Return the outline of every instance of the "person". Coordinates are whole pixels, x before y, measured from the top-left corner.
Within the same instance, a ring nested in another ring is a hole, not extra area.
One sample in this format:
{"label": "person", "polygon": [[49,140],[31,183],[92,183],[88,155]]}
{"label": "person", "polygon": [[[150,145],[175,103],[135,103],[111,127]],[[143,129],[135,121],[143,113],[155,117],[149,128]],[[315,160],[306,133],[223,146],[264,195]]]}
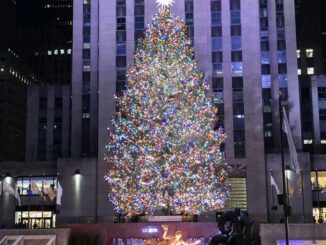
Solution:
{"label": "person", "polygon": [[168,242],[169,245],[195,245],[200,243],[201,241],[202,240],[198,240],[192,243],[184,242],[186,241],[182,240],[182,232],[180,231],[176,231],[175,236],[168,236],[167,234],[168,230],[168,226],[166,225],[161,225],[161,228],[162,226],[164,232],[163,235],[163,239]]}
{"label": "person", "polygon": [[34,222],[33,227],[35,230],[38,226],[36,222]]}
{"label": "person", "polygon": [[218,219],[218,227],[220,232],[221,233],[216,236],[213,237],[210,242],[209,245],[219,245],[217,244],[234,245],[243,244],[243,230],[241,226],[240,219],[240,209],[235,209],[235,211],[227,211],[221,214]]}

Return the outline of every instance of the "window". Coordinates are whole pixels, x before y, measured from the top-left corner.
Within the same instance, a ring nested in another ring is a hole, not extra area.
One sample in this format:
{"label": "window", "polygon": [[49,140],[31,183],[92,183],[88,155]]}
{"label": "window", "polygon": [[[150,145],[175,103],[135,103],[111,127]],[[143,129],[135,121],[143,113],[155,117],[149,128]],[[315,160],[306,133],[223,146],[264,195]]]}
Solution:
{"label": "window", "polygon": [[326,87],[318,87],[318,98],[321,100],[325,100],[326,98]]}
{"label": "window", "polygon": [[231,36],[231,46],[232,50],[241,50],[241,36]]}
{"label": "window", "polygon": [[117,20],[117,30],[126,30],[126,18],[124,17],[118,17]]}
{"label": "window", "polygon": [[282,88],[287,88],[287,81],[288,83],[287,79],[287,75],[285,74],[281,74],[278,76],[279,80],[279,87]]}
{"label": "window", "polygon": [[212,87],[213,91],[218,92],[219,92],[223,91],[223,77],[219,77],[217,78],[213,78],[212,81]]}
{"label": "window", "polygon": [[286,51],[284,50],[279,50],[281,51],[277,51],[278,57],[278,63],[286,63]]}
{"label": "window", "polygon": [[223,54],[220,50],[220,52],[213,52],[212,55],[212,63],[222,63],[223,61]]}
{"label": "window", "polygon": [[301,51],[299,50],[296,51],[297,55],[297,58],[300,58],[301,54]]}
{"label": "window", "polygon": [[226,183],[231,185],[230,193],[230,196],[226,203],[226,206],[232,209],[235,208],[239,208],[242,210],[247,210],[247,193],[246,178],[234,178],[231,177],[227,178]]}
{"label": "window", "polygon": [[221,11],[221,1],[219,0],[212,0],[211,3],[211,12]]}
{"label": "window", "polygon": [[231,62],[232,76],[242,76],[243,72],[243,67],[242,62]]}
{"label": "window", "polygon": [[222,51],[222,38],[220,37],[216,37],[212,38],[212,51]]}
{"label": "window", "polygon": [[230,10],[240,10],[240,0],[230,0]]}
{"label": "window", "polygon": [[287,72],[287,67],[286,63],[284,64],[283,62],[282,64],[278,64],[278,73],[281,74],[286,74]]}
{"label": "window", "polygon": [[242,52],[240,51],[231,51],[231,61],[234,62],[238,62],[242,61]]}
{"label": "window", "polygon": [[61,109],[63,104],[62,99],[62,97],[56,97],[55,100],[55,109]]}
{"label": "window", "polygon": [[236,142],[234,145],[234,157],[237,158],[245,158],[245,142]]}
{"label": "window", "polygon": [[262,41],[261,44],[261,50],[264,51],[268,51],[269,49],[269,42],[267,41]]}
{"label": "window", "polygon": [[314,68],[312,67],[308,67],[307,70],[307,74],[309,75],[313,75],[314,73]]}
{"label": "window", "polygon": [[271,88],[271,75],[262,75],[262,88]]}
{"label": "window", "polygon": [[117,54],[115,55],[120,56],[125,56],[126,54],[126,43],[117,43]]}
{"label": "window", "polygon": [[47,98],[45,97],[40,97],[39,104],[39,109],[42,110],[46,110],[47,108]]}
{"label": "window", "polygon": [[233,11],[235,10],[231,11],[231,25],[240,25],[241,21],[240,20],[240,11]]}
{"label": "window", "polygon": [[310,58],[314,57],[314,50],[312,49],[306,49],[306,57],[308,58]]}
{"label": "window", "polygon": [[116,59],[116,66],[119,67],[126,67],[126,56],[117,56]]}
{"label": "window", "polygon": [[319,109],[319,119],[322,121],[326,121],[326,109]]}
{"label": "window", "polygon": [[301,69],[297,69],[297,74],[299,75],[303,74],[302,73]]}
{"label": "window", "polygon": [[221,24],[221,12],[212,12],[212,26],[220,26]]}
{"label": "window", "polygon": [[118,30],[116,33],[116,42],[125,42],[126,40],[126,32],[125,30],[121,31],[123,30]]}
{"label": "window", "polygon": [[269,51],[262,51],[261,54],[261,63],[264,64],[269,64],[270,62]]}
{"label": "window", "polygon": [[231,36],[241,36],[241,26],[239,25],[232,25],[231,28]]}
{"label": "window", "polygon": [[211,32],[212,37],[222,37],[222,27],[220,26],[214,26],[215,27],[212,27],[211,31],[212,33]]}

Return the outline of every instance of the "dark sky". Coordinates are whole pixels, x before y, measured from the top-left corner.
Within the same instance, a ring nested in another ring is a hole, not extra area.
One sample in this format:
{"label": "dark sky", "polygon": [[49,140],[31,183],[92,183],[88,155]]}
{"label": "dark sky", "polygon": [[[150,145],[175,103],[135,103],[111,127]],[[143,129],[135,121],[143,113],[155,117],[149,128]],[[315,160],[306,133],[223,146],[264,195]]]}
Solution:
{"label": "dark sky", "polygon": [[30,25],[40,24],[45,21],[44,20],[44,4],[43,0],[18,0],[16,1],[17,5],[17,17],[21,24]]}

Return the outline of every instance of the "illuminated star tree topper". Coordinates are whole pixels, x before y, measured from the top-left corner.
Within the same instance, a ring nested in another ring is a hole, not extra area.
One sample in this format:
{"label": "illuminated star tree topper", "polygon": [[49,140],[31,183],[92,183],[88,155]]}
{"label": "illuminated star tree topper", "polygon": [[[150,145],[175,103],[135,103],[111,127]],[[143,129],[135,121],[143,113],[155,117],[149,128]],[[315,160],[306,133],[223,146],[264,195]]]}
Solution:
{"label": "illuminated star tree topper", "polygon": [[159,7],[168,7],[172,6],[172,5],[174,2],[174,0],[156,0],[157,3]]}
{"label": "illuminated star tree topper", "polygon": [[[152,22],[146,29],[145,38],[140,40],[135,57],[135,65],[129,68],[127,76],[127,87],[122,96],[116,98],[118,110],[109,131],[109,142],[107,146],[108,152],[106,158],[109,164],[109,170],[106,176],[110,189],[109,198],[118,213],[129,215],[146,214],[153,214],[156,210],[167,209],[174,214],[194,214],[221,209],[228,195],[228,187],[226,183],[226,166],[224,155],[219,148],[226,138],[221,130],[214,130],[217,120],[217,111],[208,95],[208,86],[204,79],[204,74],[199,71],[196,63],[193,59],[193,48],[187,34],[187,28],[184,22],[178,17],[174,17],[169,7],[162,7],[154,16]],[[173,1],[158,1],[169,5]]]}

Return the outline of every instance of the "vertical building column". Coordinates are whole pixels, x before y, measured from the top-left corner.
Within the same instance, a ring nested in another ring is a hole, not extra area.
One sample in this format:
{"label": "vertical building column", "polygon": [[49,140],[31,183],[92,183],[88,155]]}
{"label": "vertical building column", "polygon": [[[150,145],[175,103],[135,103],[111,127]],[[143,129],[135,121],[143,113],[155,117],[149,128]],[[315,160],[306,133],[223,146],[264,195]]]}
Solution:
{"label": "vertical building column", "polygon": [[73,0],[73,36],[72,59],[72,92],[71,96],[72,100],[72,104],[71,119],[72,117],[71,126],[71,157],[80,157],[81,155],[82,127],[81,129],[82,111],[82,80],[83,60],[82,56],[83,44],[83,0]]}
{"label": "vertical building column", "polygon": [[320,128],[319,111],[319,107],[318,88],[318,77],[316,76],[312,76],[311,79],[311,94],[312,110],[313,124],[314,144],[320,144],[321,142]]}
{"label": "vertical building column", "polygon": [[38,136],[39,112],[39,87],[37,86],[29,86],[28,90],[27,91],[27,111],[26,132],[26,144],[25,157],[26,161],[30,161],[37,160],[37,156]]}
{"label": "vertical building column", "polygon": [[105,147],[107,140],[108,127],[111,125],[111,121],[116,112],[116,105],[114,97],[116,90],[116,47],[116,35],[116,1],[109,1],[103,0],[99,2],[99,49],[99,91],[98,112],[99,116],[98,127],[98,174],[99,175],[98,182],[98,195],[97,199],[98,205],[97,215],[106,217],[105,221],[112,222],[114,213],[112,205],[108,203],[107,195],[108,189],[107,183],[103,179],[102,177],[107,170],[107,165],[104,161],[103,157],[106,152]]}
{"label": "vertical building column", "polygon": [[66,85],[62,87],[62,147],[61,149],[62,153],[62,157],[69,157],[69,152],[70,144],[69,139],[70,141],[70,134],[69,136],[70,130],[70,117],[71,113],[70,109],[71,107],[70,102],[71,104],[70,90],[70,86]]}
{"label": "vertical building column", "polygon": [[0,196],[1,204],[1,214],[0,227],[6,228],[6,229],[10,228],[14,228],[15,220],[15,207],[16,209],[15,197],[11,194],[9,193],[8,189],[11,188],[15,191],[15,179],[9,176],[2,178],[2,184],[1,189],[2,187],[2,195]]}
{"label": "vertical building column", "polygon": [[48,160],[52,160],[53,158],[53,140],[54,120],[54,86],[52,85],[48,85],[46,89],[47,89],[47,123],[46,150],[46,159]]}
{"label": "vertical building column", "polygon": [[262,98],[261,73],[260,31],[259,0],[248,0],[245,5],[241,0],[242,48],[243,56],[243,88],[244,104],[245,126],[246,150],[246,158],[245,158],[247,169],[247,187],[248,209],[251,219],[256,219],[265,222],[267,221],[267,207],[266,178],[265,174],[266,168],[265,163],[264,142],[264,138],[262,109],[263,105]]}

